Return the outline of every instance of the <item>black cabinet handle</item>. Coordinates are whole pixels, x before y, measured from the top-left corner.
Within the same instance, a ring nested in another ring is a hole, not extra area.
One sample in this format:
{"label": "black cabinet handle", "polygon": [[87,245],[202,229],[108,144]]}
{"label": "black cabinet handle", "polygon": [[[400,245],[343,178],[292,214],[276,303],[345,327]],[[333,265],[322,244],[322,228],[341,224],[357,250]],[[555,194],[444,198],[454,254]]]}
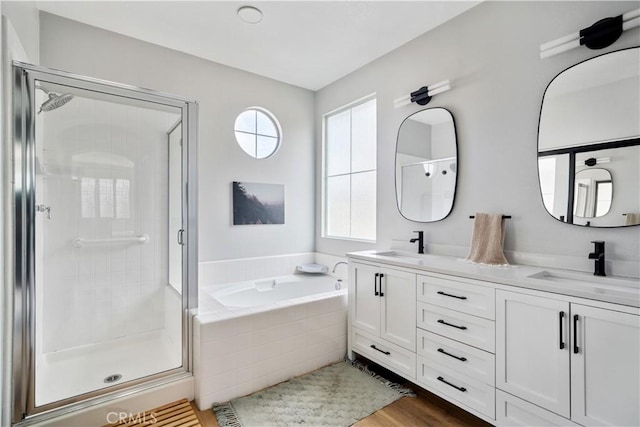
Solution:
{"label": "black cabinet handle", "polygon": [[391,353],[387,351],[384,351],[378,348],[373,344],[371,345],[370,346],[370,347],[386,355],[390,355]]}
{"label": "black cabinet handle", "polygon": [[462,330],[466,330],[468,328],[465,326],[460,326],[449,323],[441,319],[440,318],[437,322],[441,324],[443,324],[452,327]]}
{"label": "black cabinet handle", "polygon": [[462,300],[466,300],[468,298],[464,296],[459,296],[451,294],[446,293],[442,291],[438,291],[437,294],[441,295],[458,299]]}
{"label": "black cabinet handle", "polygon": [[462,392],[466,392],[467,390],[466,388],[457,386],[447,381],[441,376],[440,376],[436,379],[458,390]]}
{"label": "black cabinet handle", "polygon": [[573,351],[574,355],[579,353],[579,348],[577,344],[578,332],[578,323],[579,317],[577,314],[573,316],[573,326],[574,332],[573,347]]}
{"label": "black cabinet handle", "polygon": [[565,344],[563,338],[564,338],[563,329],[564,318],[565,314],[564,311],[560,311],[562,312],[559,312],[559,347],[561,350],[565,348]]}
{"label": "black cabinet handle", "polygon": [[379,296],[378,287],[377,289],[378,283],[378,278],[380,274],[379,273],[375,273],[374,284],[374,294],[375,296]]}
{"label": "black cabinet handle", "polygon": [[384,278],[384,274],[382,273],[380,273],[379,277],[379,281],[380,297],[384,297],[384,294],[382,290],[382,279]]}
{"label": "black cabinet handle", "polygon": [[463,362],[467,361],[467,358],[463,357],[456,356],[447,352],[443,349],[442,348],[438,348],[437,351],[450,357],[454,358]]}

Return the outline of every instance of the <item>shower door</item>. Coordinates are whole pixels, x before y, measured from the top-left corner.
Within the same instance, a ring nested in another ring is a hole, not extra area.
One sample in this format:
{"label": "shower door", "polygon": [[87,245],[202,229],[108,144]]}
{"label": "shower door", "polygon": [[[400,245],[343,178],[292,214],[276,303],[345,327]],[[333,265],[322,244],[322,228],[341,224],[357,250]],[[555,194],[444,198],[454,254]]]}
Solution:
{"label": "shower door", "polygon": [[16,133],[16,302],[19,307],[14,334],[14,355],[22,364],[20,372],[15,372],[20,410],[27,416],[74,403],[77,407],[110,394],[116,397],[136,387],[140,389],[189,372],[189,309],[196,306],[195,281],[195,224],[187,220],[195,214],[195,185],[194,142],[196,105],[192,102],[147,91],[21,64],[15,67],[15,104],[21,125]]}

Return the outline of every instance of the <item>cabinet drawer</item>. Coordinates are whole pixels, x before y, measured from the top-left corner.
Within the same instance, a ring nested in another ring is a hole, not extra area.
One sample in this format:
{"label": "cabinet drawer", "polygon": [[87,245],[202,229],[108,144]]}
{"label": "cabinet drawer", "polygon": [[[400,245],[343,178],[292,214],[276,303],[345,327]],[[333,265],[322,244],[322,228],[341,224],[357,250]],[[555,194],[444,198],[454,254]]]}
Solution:
{"label": "cabinet drawer", "polygon": [[419,302],[417,305],[417,326],[423,329],[478,348],[493,353],[495,352],[495,323],[489,320],[432,305]]}
{"label": "cabinet drawer", "polygon": [[417,379],[418,383],[430,389],[434,389],[450,398],[454,401],[461,403],[495,420],[495,388],[441,365],[427,360],[421,356],[418,356],[418,360]]}
{"label": "cabinet drawer", "polygon": [[520,426],[524,427],[535,426],[579,426],[579,425],[556,414],[541,408],[540,407],[497,389],[496,390],[496,421],[498,426]]}
{"label": "cabinet drawer", "polygon": [[495,356],[492,354],[423,330],[418,329],[417,335],[418,343],[418,354],[430,362],[432,361],[452,369],[491,386],[495,386]]}
{"label": "cabinet drawer", "polygon": [[416,357],[414,353],[381,339],[362,332],[354,328],[352,334],[352,350],[390,369],[406,378],[411,379],[415,378]]}
{"label": "cabinet drawer", "polygon": [[423,302],[443,307],[493,320],[495,320],[495,288],[468,284],[463,282],[430,276],[418,275],[418,288],[417,299]]}

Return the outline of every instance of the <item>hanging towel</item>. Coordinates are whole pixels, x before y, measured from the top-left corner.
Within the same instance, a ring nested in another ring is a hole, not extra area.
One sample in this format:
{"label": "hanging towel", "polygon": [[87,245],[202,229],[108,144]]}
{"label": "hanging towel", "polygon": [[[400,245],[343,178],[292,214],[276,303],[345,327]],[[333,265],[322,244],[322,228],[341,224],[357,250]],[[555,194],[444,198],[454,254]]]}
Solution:
{"label": "hanging towel", "polygon": [[504,266],[509,264],[504,255],[503,247],[505,236],[505,225],[501,214],[496,214],[476,213],[475,217],[472,237],[470,251],[466,260],[473,263]]}
{"label": "hanging towel", "polygon": [[640,224],[640,213],[627,213],[626,216],[625,225],[635,225]]}

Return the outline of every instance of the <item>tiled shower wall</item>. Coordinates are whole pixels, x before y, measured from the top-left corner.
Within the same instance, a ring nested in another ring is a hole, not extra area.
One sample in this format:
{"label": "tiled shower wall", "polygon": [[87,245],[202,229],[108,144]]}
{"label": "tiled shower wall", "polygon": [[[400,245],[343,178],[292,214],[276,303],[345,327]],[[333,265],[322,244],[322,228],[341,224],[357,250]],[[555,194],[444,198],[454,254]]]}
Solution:
{"label": "tiled shower wall", "polygon": [[[164,288],[168,282],[167,260],[168,254],[168,161],[167,132],[178,119],[180,115],[133,106],[127,106],[77,96],[62,108],[37,115],[38,138],[37,181],[43,188],[36,203],[51,206],[51,220],[38,218],[43,236],[37,262],[39,280],[37,288],[38,307],[37,324],[40,353],[46,353],[164,328]],[[75,239],[111,239],[148,235],[147,243],[112,244],[76,247],[73,243]]]}

